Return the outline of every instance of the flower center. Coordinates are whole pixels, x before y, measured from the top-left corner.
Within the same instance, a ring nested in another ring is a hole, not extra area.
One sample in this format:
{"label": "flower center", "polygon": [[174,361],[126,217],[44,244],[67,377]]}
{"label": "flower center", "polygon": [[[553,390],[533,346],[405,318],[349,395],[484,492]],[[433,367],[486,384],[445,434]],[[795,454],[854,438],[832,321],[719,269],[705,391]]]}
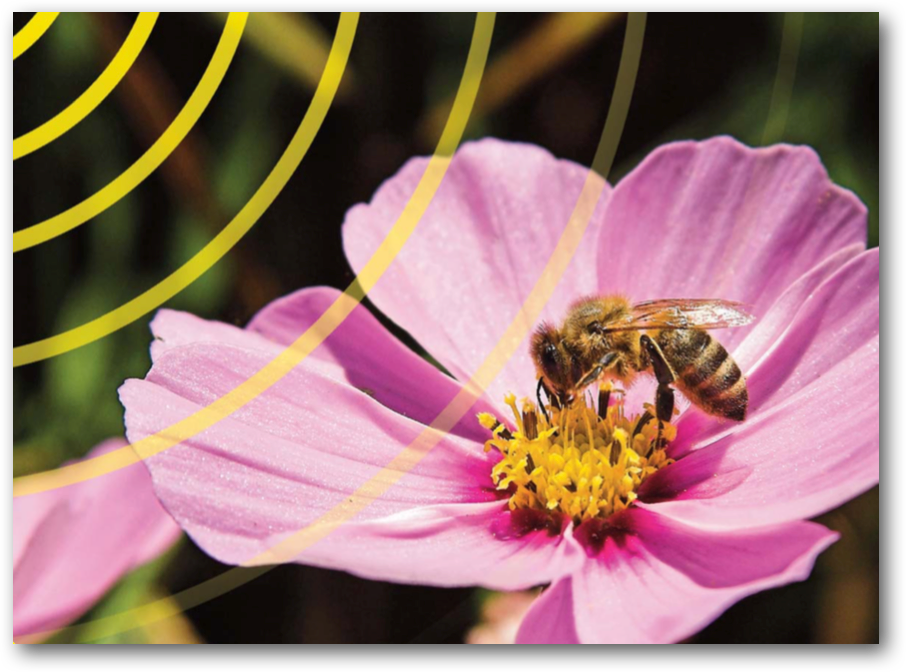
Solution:
{"label": "flower center", "polygon": [[530,400],[523,400],[521,413],[512,394],[504,399],[515,415],[517,430],[511,431],[490,414],[479,413],[479,422],[494,434],[485,444],[485,452],[495,447],[503,457],[492,469],[491,477],[498,490],[509,491],[509,509],[532,509],[570,516],[576,524],[589,519],[604,518],[627,508],[637,497],[637,487],[660,468],[674,462],[666,456],[665,447],[675,438],[676,428],[668,422],[659,430],[658,421],[647,412],[641,416],[627,417],[624,413],[622,397],[615,404],[609,405],[609,391],[601,390],[598,410],[581,398],[568,408],[551,407],[540,415]]}

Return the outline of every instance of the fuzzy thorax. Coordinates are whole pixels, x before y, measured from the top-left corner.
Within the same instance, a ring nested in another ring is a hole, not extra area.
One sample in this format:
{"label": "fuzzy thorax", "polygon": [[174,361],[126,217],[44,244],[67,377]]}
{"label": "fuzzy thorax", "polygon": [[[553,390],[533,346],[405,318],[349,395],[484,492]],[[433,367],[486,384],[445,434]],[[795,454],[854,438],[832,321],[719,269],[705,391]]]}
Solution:
{"label": "fuzzy thorax", "polygon": [[675,437],[676,431],[673,425],[664,422],[658,446],[658,422],[652,418],[637,428],[639,418],[624,416],[622,401],[599,411],[580,398],[570,408],[549,410],[550,421],[528,400],[523,400],[521,413],[513,395],[508,395],[505,401],[515,414],[516,430],[510,430],[488,413],[479,414],[479,422],[494,434],[485,444],[485,450],[497,449],[503,457],[493,468],[491,475],[496,489],[510,492],[509,509],[532,509],[569,516],[575,523],[594,518],[605,518],[630,506],[637,496],[638,487],[660,468],[674,462],[666,456],[665,445]]}

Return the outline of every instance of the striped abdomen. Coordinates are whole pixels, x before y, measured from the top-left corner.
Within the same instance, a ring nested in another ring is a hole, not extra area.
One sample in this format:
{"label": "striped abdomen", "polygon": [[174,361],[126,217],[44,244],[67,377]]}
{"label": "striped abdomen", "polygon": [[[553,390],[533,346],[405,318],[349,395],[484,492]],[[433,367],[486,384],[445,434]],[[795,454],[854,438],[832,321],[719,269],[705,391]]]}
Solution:
{"label": "striped abdomen", "polygon": [[649,333],[661,349],[667,362],[672,366],[677,378],[675,385],[689,400],[710,414],[740,421],[745,420],[748,401],[748,394],[745,379],[740,369],[724,347],[706,331],[698,329],[676,329]]}

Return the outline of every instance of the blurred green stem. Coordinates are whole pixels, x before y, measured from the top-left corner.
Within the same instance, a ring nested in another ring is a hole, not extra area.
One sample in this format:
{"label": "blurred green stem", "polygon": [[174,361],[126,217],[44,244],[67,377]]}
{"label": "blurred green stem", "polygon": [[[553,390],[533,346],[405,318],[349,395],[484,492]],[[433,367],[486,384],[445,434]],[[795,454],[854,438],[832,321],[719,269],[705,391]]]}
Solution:
{"label": "blurred green stem", "polygon": [[802,36],[804,19],[804,12],[786,12],[784,19],[779,62],[772,93],[769,111],[762,140],[762,145],[769,145],[780,141],[784,133],[789,112]]}
{"label": "blurred green stem", "polygon": [[[584,47],[596,36],[614,23],[623,14],[618,12],[567,12],[551,14],[545,17],[530,31],[493,60],[487,69],[483,83],[474,107],[470,124],[478,124],[484,116],[503,106],[531,84],[555,69]],[[419,137],[422,142],[433,143],[438,136],[452,104],[451,97],[432,107],[419,125]]]}
{"label": "blurred green stem", "polygon": [[[305,14],[282,12],[252,12],[244,35],[251,45],[309,89],[314,90],[320,81],[322,70],[327,61],[332,39],[318,24]],[[337,103],[345,100],[355,82],[355,75],[348,65],[336,96]],[[222,21],[226,13],[211,13],[218,21]]]}
{"label": "blurred green stem", "polygon": [[[134,64],[118,88],[117,92],[135,131],[146,145],[151,145],[178,114],[177,95],[167,75],[150,52],[146,52]],[[185,201],[214,234],[228,220],[211,187],[202,157],[206,154],[201,137],[196,133],[185,138],[161,167],[161,174],[168,188],[175,194],[177,202]],[[233,250],[242,282],[235,283],[241,303],[248,310],[256,310],[277,295],[279,284],[266,267],[257,262],[244,248]],[[125,31],[114,14],[94,12],[93,16],[98,25],[102,49],[108,57],[119,48]]]}

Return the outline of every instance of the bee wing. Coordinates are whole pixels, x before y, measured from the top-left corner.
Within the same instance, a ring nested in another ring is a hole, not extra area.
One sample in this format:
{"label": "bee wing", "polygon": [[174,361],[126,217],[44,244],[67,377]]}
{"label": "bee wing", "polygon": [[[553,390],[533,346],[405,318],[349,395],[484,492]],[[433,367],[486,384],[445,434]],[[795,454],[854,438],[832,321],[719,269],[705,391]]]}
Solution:
{"label": "bee wing", "polygon": [[632,306],[630,316],[623,320],[607,325],[607,330],[675,329],[687,328],[713,329],[720,328],[745,326],[756,318],[747,312],[741,303],[717,299],[666,299],[643,302]]}

